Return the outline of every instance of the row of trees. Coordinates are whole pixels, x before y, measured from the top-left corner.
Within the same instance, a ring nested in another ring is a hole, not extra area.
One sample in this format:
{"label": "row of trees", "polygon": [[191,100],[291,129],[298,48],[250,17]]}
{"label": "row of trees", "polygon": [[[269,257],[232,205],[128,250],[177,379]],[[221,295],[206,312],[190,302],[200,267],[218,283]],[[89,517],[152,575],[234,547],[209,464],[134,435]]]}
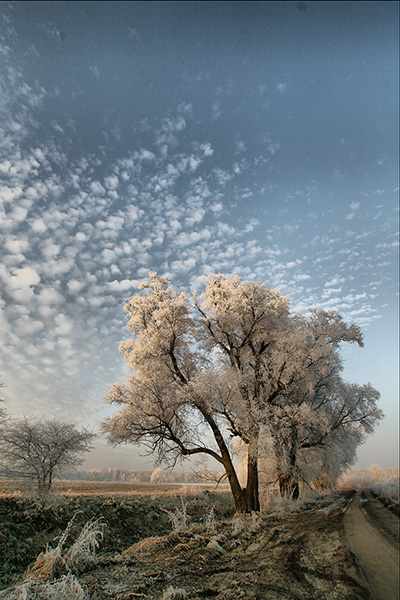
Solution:
{"label": "row of trees", "polygon": [[[194,483],[202,483],[209,474],[207,473],[199,473],[193,470],[187,471],[180,471],[168,469],[164,470],[158,467],[150,471],[140,471],[110,468],[107,469],[93,468],[87,471],[83,470],[79,470],[62,471],[61,478],[68,480],[93,481],[140,483],[172,483],[176,484],[181,483],[189,484]],[[221,472],[214,474],[214,479],[220,477]]]}
{"label": "row of trees", "polygon": [[[237,276],[209,275],[205,291],[199,296],[194,292],[192,297],[172,289],[168,278],[150,272],[150,279],[141,285],[142,292],[127,300],[124,306],[129,316],[128,329],[132,335],[119,348],[133,370],[124,383],[116,383],[105,399],[121,406],[103,425],[112,443],[132,442],[144,444],[159,462],[175,464],[178,458],[205,455],[214,459],[223,469],[229,482],[238,512],[259,511],[259,466],[262,459],[273,458],[282,493],[291,494],[296,491],[299,480],[317,474],[334,478],[354,460],[357,447],[383,416],[377,404],[380,395],[370,384],[362,385],[346,383],[342,377],[342,363],[339,352],[343,342],[363,345],[361,330],[356,324],[347,325],[338,313],[312,310],[306,315],[290,313],[287,296],[261,282],[244,281]],[[245,448],[247,476],[244,486],[240,484],[235,461],[235,447]]]}

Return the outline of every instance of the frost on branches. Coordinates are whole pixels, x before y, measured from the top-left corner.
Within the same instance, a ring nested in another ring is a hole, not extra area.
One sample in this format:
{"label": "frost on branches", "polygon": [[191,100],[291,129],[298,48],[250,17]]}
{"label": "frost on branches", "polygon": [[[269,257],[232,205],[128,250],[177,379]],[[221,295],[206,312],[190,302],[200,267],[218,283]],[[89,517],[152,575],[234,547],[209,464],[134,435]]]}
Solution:
{"label": "frost on branches", "polygon": [[54,419],[40,420],[32,418],[23,417],[19,419],[8,419],[0,428],[0,473],[11,478],[24,480],[34,485],[39,500],[44,504],[49,494],[54,478],[59,475],[62,471],[80,464],[82,462],[81,455],[92,448],[91,443],[95,435],[83,428],[79,432],[73,424]]}
{"label": "frost on branches", "polygon": [[[172,289],[168,278],[150,272],[150,279],[139,286],[142,292],[126,301],[125,308],[129,316],[128,328],[133,336],[119,347],[133,371],[125,382],[115,384],[106,398],[107,402],[121,404],[121,409],[103,424],[113,443],[129,442],[146,444],[159,461],[176,461],[178,457],[205,454],[214,458],[224,469],[231,488],[238,512],[259,511],[259,463],[268,448],[273,455],[282,494],[292,494],[300,478],[308,476],[317,477],[325,472],[334,477],[353,460],[356,448],[383,415],[376,405],[380,394],[369,385],[346,384],[341,378],[342,366],[338,350],[343,342],[354,342],[362,346],[362,334],[357,324],[347,325],[337,313],[312,310],[307,316],[290,314],[288,298],[261,282],[243,281],[240,277],[215,274],[208,276],[205,293],[191,297]],[[239,481],[233,460],[235,440],[245,447],[247,458],[247,479],[243,486]],[[311,463],[318,468],[319,474],[306,466]]]}

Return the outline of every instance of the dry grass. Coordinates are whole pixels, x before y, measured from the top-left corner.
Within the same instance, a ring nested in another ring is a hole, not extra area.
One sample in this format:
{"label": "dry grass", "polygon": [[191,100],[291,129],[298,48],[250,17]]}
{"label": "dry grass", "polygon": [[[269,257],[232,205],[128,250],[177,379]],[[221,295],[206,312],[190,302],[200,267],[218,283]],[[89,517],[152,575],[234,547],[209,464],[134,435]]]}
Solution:
{"label": "dry grass", "polygon": [[103,524],[100,523],[101,519],[91,520],[85,524],[76,540],[67,551],[64,551],[64,546],[74,525],[74,517],[68,524],[68,525],[55,548],[47,548],[45,552],[39,554],[34,565],[28,571],[26,577],[26,582],[48,582],[64,574],[78,574],[94,563],[95,559],[94,556],[95,552],[98,548],[103,537]]}
{"label": "dry grass", "polygon": [[162,600],[185,600],[189,597],[188,596],[187,592],[183,589],[170,586],[164,593],[162,597]]}
{"label": "dry grass", "polygon": [[40,553],[32,567],[27,571],[24,581],[20,584],[0,592],[0,598],[7,600],[86,600],[87,596],[76,575],[82,572],[95,562],[94,554],[99,546],[99,542],[103,537],[103,526],[100,522],[101,519],[91,520],[85,524],[76,540],[68,550],[64,550],[64,546],[74,526],[74,517],[61,536],[55,548],[47,548],[45,552]]}
{"label": "dry grass", "polygon": [[[120,497],[129,496],[147,496],[156,497],[162,495],[176,497],[176,496],[195,497],[207,490],[224,492],[228,491],[229,486],[225,485],[220,485],[217,490],[212,483],[189,484],[185,483],[180,484],[170,483],[142,483],[120,482],[59,480],[54,482],[51,493],[68,498],[78,496]],[[0,497],[24,497],[27,493],[26,483],[19,481],[0,478]]]}
{"label": "dry grass", "polygon": [[137,553],[141,555],[151,555],[159,551],[164,548],[167,542],[164,537],[150,537],[144,539],[130,547],[125,550],[121,555],[122,559],[127,559],[134,554]]}
{"label": "dry grass", "polygon": [[28,581],[16,587],[0,592],[0,598],[7,600],[87,600],[88,598],[82,586],[73,574],[63,575],[60,579],[50,582],[43,583],[36,581]]}

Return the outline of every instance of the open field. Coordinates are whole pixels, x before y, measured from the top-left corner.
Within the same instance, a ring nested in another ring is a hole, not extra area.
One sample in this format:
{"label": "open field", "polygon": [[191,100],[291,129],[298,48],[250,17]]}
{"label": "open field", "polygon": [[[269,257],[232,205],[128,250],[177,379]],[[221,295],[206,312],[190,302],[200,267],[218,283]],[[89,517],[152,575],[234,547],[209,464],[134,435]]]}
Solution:
{"label": "open field", "polygon": [[[158,495],[164,494],[171,495],[176,494],[183,495],[198,494],[206,490],[211,491],[215,490],[215,484],[211,483],[198,484],[176,483],[142,483],[120,482],[59,480],[54,482],[52,489],[53,493],[62,496],[75,496],[79,495],[90,496],[111,496]],[[26,491],[23,483],[13,482],[0,478],[0,495],[5,496],[11,496]],[[218,487],[219,491],[227,492],[229,489],[229,485],[223,484]]]}
{"label": "open field", "polygon": [[[64,600],[77,597],[92,600],[133,600],[139,598],[155,600],[206,600],[214,598],[220,600],[366,600],[384,597],[375,590],[374,574],[365,569],[362,555],[358,556],[349,533],[359,515],[360,494],[356,495],[358,505],[349,503],[355,492],[350,490],[319,497],[315,502],[275,503],[275,510],[267,514],[234,519],[234,507],[230,493],[210,491],[199,485],[137,484],[68,481],[59,485],[59,495],[46,508],[38,508],[34,502],[20,496],[4,495],[0,497],[0,554],[6,557],[0,568],[1,587],[5,588],[21,582],[25,571],[46,548],[47,543],[54,549],[70,521],[74,519],[66,549],[72,545],[85,524],[92,519],[101,519],[98,523],[104,533],[94,559],[70,569],[69,577],[75,577],[83,596],[64,595],[36,596]],[[398,546],[398,518],[368,492],[362,499],[363,512],[368,504],[368,517],[375,528],[386,529],[394,552]],[[33,571],[44,578],[61,577],[65,565],[59,562],[56,570],[45,569],[43,560]],[[382,557],[392,591],[391,600],[397,600],[393,594],[399,573]],[[33,596],[18,596],[10,589],[0,594],[6,600]],[[356,528],[362,541],[365,524],[361,521]],[[378,545],[377,539],[371,536],[371,546]]]}

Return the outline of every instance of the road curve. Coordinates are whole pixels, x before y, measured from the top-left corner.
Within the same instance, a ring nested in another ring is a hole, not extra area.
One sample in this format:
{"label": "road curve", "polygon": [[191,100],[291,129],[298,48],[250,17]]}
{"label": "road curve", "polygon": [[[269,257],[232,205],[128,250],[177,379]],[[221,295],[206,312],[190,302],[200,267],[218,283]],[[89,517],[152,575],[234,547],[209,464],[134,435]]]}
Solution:
{"label": "road curve", "polygon": [[[348,545],[357,557],[366,578],[373,600],[399,600],[400,596],[399,581],[399,554],[398,537],[399,519],[385,508],[369,494],[365,500],[359,491],[353,498],[344,516],[344,526]],[[366,509],[371,503],[371,510]]]}

